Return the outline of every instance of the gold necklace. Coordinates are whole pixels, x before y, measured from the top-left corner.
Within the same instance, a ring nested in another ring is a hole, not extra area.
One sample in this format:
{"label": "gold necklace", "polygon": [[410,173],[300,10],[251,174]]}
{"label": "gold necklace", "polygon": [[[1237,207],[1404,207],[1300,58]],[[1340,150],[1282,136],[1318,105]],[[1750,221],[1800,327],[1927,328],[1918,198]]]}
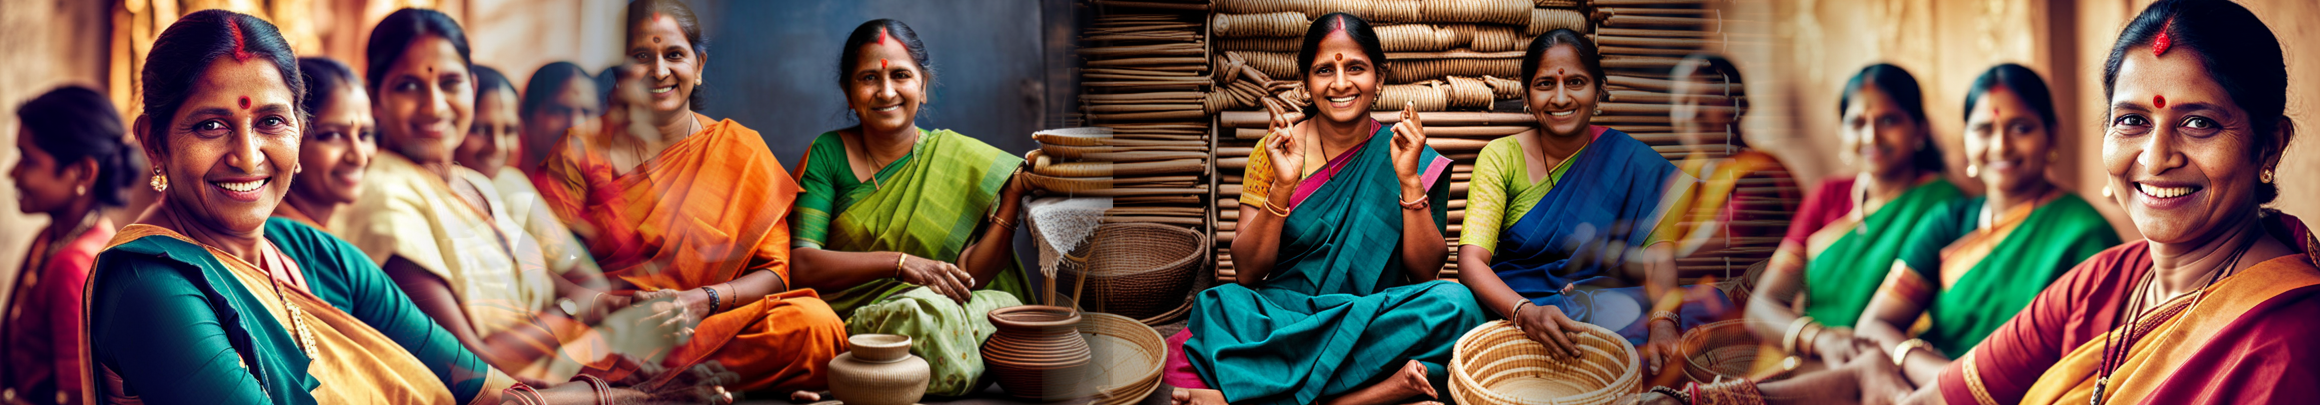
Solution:
{"label": "gold necklace", "polygon": [[311,328],[305,319],[302,308],[294,302],[288,299],[281,287],[282,281],[274,277],[275,269],[285,267],[279,253],[269,244],[261,245],[261,256],[266,264],[262,269],[278,298],[285,307],[292,322],[293,331],[300,348],[310,359],[319,360],[314,336]]}

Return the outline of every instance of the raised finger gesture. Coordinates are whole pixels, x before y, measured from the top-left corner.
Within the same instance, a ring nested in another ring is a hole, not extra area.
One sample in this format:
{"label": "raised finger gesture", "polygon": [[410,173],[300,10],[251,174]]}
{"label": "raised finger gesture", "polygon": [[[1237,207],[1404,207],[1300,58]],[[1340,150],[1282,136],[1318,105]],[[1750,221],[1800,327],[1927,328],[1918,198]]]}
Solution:
{"label": "raised finger gesture", "polygon": [[1265,103],[1271,118],[1267,138],[1272,140],[1262,148],[1269,159],[1274,170],[1272,184],[1293,186],[1302,180],[1303,170],[1303,149],[1301,143],[1295,138],[1295,124],[1303,118],[1301,113],[1289,111],[1279,104],[1267,98]]}
{"label": "raised finger gesture", "polygon": [[[1392,127],[1393,138],[1391,156],[1396,173],[1405,185],[1414,185],[1418,183],[1421,167],[1420,157],[1426,144],[1427,137],[1418,114],[1414,109],[1414,104],[1406,103],[1400,114],[1401,122]],[[1424,190],[1418,190],[1422,194]]]}

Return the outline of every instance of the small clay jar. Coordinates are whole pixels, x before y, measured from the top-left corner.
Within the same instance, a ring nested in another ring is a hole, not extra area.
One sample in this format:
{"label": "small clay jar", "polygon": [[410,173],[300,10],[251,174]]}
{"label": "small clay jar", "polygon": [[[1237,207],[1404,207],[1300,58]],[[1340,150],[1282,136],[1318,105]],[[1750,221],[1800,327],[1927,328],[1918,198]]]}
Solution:
{"label": "small clay jar", "polygon": [[835,398],[849,405],[907,405],[917,403],[922,397],[930,380],[930,370],[926,361],[908,353],[913,340],[907,336],[887,334],[862,334],[849,337],[850,351],[836,357],[829,365],[829,387]]}
{"label": "small clay jar", "polygon": [[1089,345],[1076,326],[1081,320],[1081,315],[1069,307],[1028,305],[993,310],[988,318],[998,331],[982,345],[980,350],[987,369],[996,375],[999,385],[1010,395],[1022,399],[1051,402],[1080,398],[1090,394],[1088,385],[1082,381],[1091,361]]}

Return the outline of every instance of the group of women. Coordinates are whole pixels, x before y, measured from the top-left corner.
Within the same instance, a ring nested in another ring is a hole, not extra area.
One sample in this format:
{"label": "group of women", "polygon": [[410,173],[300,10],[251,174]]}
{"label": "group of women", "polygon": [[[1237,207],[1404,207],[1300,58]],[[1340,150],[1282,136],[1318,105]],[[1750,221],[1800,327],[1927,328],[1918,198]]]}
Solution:
{"label": "group of women", "polygon": [[[1733,125],[1746,106],[1737,69],[1712,54],[1688,57],[1674,69],[1673,123],[1690,156],[1672,163],[1625,132],[1589,123],[1606,92],[1599,55],[1583,34],[1548,32],[1532,41],[1523,58],[1524,107],[1536,118],[1536,129],[1489,142],[1475,164],[1458,253],[1459,281],[1437,281],[1446,194],[1439,179],[1448,162],[1426,147],[1421,116],[1405,111],[1390,125],[1369,114],[1387,68],[1373,28],[1355,16],[1334,13],[1314,20],[1297,57],[1309,105],[1275,109],[1272,128],[1252,157],[1240,201],[1241,235],[1232,246],[1239,279],[1201,293],[1187,330],[1173,337],[1167,374],[1177,403],[1401,403],[1442,400],[1452,342],[1487,319],[1503,319],[1555,355],[1580,356],[1569,333],[1586,323],[1615,331],[1638,346],[1650,374],[1674,359],[1673,339],[1730,301],[1721,294],[1679,286],[1673,262],[1768,238],[1780,241],[1745,305],[1745,325],[1759,340],[1784,352],[1778,381],[1736,378],[1653,388],[1624,401],[1684,404],[1769,403],[2271,403],[2306,399],[2320,379],[2299,346],[2320,331],[2284,320],[2310,316],[2320,279],[2311,251],[2320,245],[2297,219],[2260,207],[2277,196],[2278,163],[2295,129],[2284,111],[2285,65],[2277,38],[2245,7],[2220,1],[2168,0],[2147,7],[2121,34],[2105,66],[2104,197],[2123,207],[2146,240],[2125,244],[2090,203],[2049,179],[2046,166],[2060,154],[2054,101],[2045,82],[2025,66],[1992,67],[1972,83],[1965,101],[1964,175],[1981,182],[1982,195],[1970,195],[1946,178],[1940,139],[1932,134],[1916,79],[1900,67],[1882,64],[1863,69],[1846,84],[1840,103],[1845,158],[1860,174],[1823,181],[1805,199],[1761,185],[1792,182],[1777,158],[1747,149]],[[1787,221],[1786,235],[1764,225],[1767,219]]]}
{"label": "group of women", "polygon": [[[50,216],[9,295],[0,402],[546,403],[731,402],[734,391],[813,394],[851,333],[902,333],[933,367],[929,394],[964,395],[985,381],[977,346],[995,331],[985,314],[1022,303],[1029,285],[1009,246],[1030,185],[1016,179],[1024,160],[959,133],[915,125],[935,78],[926,46],[901,21],[873,20],[854,29],[837,58],[837,85],[859,125],[820,134],[790,172],[752,130],[698,113],[708,52],[694,13],[679,1],[636,0],[626,9],[625,66],[607,72],[608,95],[577,65],[543,66],[521,93],[499,72],[472,64],[462,28],[441,12],[406,8],[381,20],[367,42],[364,77],[328,58],[296,59],[271,23],[219,9],[185,15],[159,36],[141,73],[143,105],[128,126],[97,91],[63,87],[19,107],[21,160],[12,170],[23,211]],[[2061,123],[2045,81],[2019,64],[1992,67],[1969,87],[1962,149],[1981,196],[1950,183],[1914,76],[1892,64],[1863,68],[1842,90],[1843,157],[1861,173],[1824,181],[1803,197],[1766,184],[1795,184],[1778,158],[1749,149],[1736,124],[1748,108],[1738,69],[1717,55],[1690,55],[1673,69],[1672,129],[1687,155],[1672,162],[1631,134],[1591,122],[1609,93],[1601,57],[1586,34],[1560,29],[1531,41],[1522,60],[1523,105],[1537,127],[1490,143],[1478,154],[1457,247],[1458,281],[1443,280],[1452,160],[1428,147],[1423,114],[1371,114],[1390,64],[1370,23],[1342,12],[1316,18],[1297,54],[1306,105],[1271,104],[1274,120],[1247,168],[1233,254],[1239,279],[1199,293],[1187,328],[1171,338],[1166,378],[1178,403],[1402,403],[1445,399],[1451,343],[1488,320],[1503,319],[1555,355],[1579,356],[1577,331],[1602,327],[1637,345],[1651,374],[1670,367],[1682,332],[1743,306],[1748,330],[1785,354],[1780,381],[1737,378],[1651,389],[1626,400],[1655,403],[2278,403],[2311,396],[2320,375],[2303,361],[2316,330],[2287,320],[2320,316],[2317,241],[2297,219],[2260,207],[2277,196],[2278,165],[2296,128],[2284,114],[2286,77],[2279,41],[2248,9],[2219,0],[2164,0],[2147,7],[2120,35],[2104,67],[2104,198],[2122,207],[2146,240],[2123,244],[2090,203],[2047,178]],[[1753,295],[1679,285],[1677,261],[1728,254],[1778,239]],[[102,216],[140,178],[162,196],[131,223],[117,228]]]}
{"label": "group of women", "polygon": [[[1023,160],[956,132],[917,128],[915,117],[934,81],[928,51],[909,27],[893,19],[865,22],[846,41],[837,83],[861,124],[821,135],[791,175],[753,130],[698,114],[706,49],[696,15],[680,1],[641,0],[627,5],[625,56],[607,96],[574,64],[542,67],[522,94],[498,71],[473,64],[464,30],[443,12],[401,9],[378,23],[367,41],[364,76],[329,58],[296,58],[272,23],[221,9],[187,14],[158,36],[141,73],[143,106],[127,129],[104,96],[87,88],[65,87],[20,107],[24,159],[13,169],[25,211],[52,216],[16,286],[7,333],[6,402],[301,403],[550,403],[731,402],[735,393],[764,392],[811,400],[852,333],[910,335],[914,354],[934,360],[929,394],[963,396],[985,382],[977,348],[995,330],[984,315],[1022,302],[1028,286],[1009,246],[1027,184],[1014,180]],[[100,209],[123,204],[126,186],[141,178],[162,197],[124,228],[106,222]]]}

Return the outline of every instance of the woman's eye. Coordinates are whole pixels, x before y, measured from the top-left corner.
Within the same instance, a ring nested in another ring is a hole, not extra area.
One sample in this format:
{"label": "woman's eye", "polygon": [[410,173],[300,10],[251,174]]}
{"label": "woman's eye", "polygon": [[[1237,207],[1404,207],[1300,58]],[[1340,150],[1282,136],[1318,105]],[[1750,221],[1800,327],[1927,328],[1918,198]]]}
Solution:
{"label": "woman's eye", "polygon": [[211,120],[195,124],[192,128],[195,131],[207,135],[214,132],[222,132],[229,128],[224,122],[217,120]]}
{"label": "woman's eye", "polygon": [[397,91],[413,91],[419,89],[419,84],[417,83],[406,81],[398,82],[393,88]]}
{"label": "woman's eye", "polygon": [[679,60],[683,58],[683,54],[678,52],[669,52],[664,54],[664,58],[671,60]]}
{"label": "woman's eye", "polygon": [[2127,135],[2138,135],[2149,131],[2150,123],[2146,117],[2139,115],[2129,114],[2114,118],[2111,126],[2113,131]]}
{"label": "woman's eye", "polygon": [[2221,128],[2220,124],[2213,120],[2205,117],[2192,117],[2184,120],[2182,127],[2185,134],[2197,137],[2208,137],[2220,132]]}
{"label": "woman's eye", "polygon": [[1346,71],[1353,73],[1357,73],[1366,71],[1366,67],[1360,66],[1353,66],[1346,68]]}

